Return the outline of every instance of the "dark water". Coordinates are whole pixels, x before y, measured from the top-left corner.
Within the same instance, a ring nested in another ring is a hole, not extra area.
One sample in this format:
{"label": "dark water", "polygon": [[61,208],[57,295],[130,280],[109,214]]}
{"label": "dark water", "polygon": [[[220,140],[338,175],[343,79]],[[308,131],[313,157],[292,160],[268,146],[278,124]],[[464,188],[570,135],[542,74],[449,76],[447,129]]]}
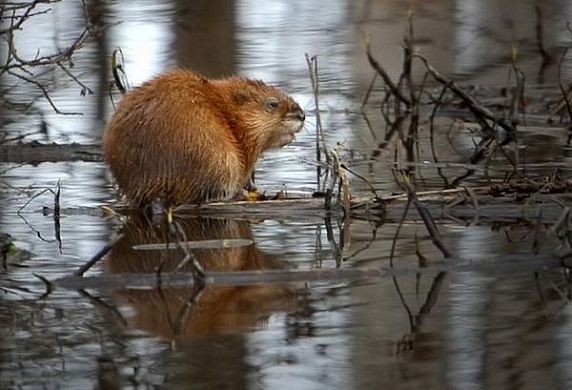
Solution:
{"label": "dark water", "polygon": [[[440,272],[429,267],[446,265],[421,223],[405,223],[395,244],[394,267],[411,270],[396,276],[363,281],[277,283],[208,288],[197,297],[193,288],[57,290],[43,299],[45,287],[34,274],[53,280],[73,273],[114,237],[118,222],[85,213],[62,215],[60,248],[52,216],[41,214],[42,207],[53,205],[53,194],[41,190],[54,189],[60,179],[62,208],[97,207],[117,199],[104,163],[59,163],[32,165],[0,164],[0,230],[15,237],[17,245],[35,254],[31,259],[9,264],[0,276],[0,388],[297,388],[504,389],[571,388],[572,346],[568,275],[562,270],[523,265],[491,272]],[[261,1],[211,2],[112,1],[102,3],[103,32],[74,55],[73,73],[94,92],[83,97],[79,86],[57,67],[37,76],[46,83],[57,109],[82,115],[56,115],[37,87],[5,74],[0,77],[1,100],[20,104],[37,100],[26,112],[0,105],[0,132],[12,138],[47,129],[24,140],[97,143],[114,106],[109,97],[111,52],[120,46],[131,86],[173,67],[191,67],[210,76],[236,74],[263,79],[288,91],[308,111],[306,128],[291,146],[267,154],[257,165],[257,185],[271,193],[286,187],[291,192],[315,190],[314,145],[315,109],[304,54],[319,55],[321,116],[330,146],[339,142],[356,153],[356,160],[370,154],[384,131],[372,135],[359,111],[373,73],[364,54],[364,36],[369,36],[373,52],[395,78],[402,67],[402,42],[408,11],[415,11],[415,48],[442,72],[468,85],[499,88],[507,84],[507,64],[515,41],[519,46],[519,64],[531,87],[557,91],[557,60],[544,67],[539,51],[537,23],[542,22],[542,47],[555,58],[572,40],[565,23],[572,18],[572,3],[563,0],[543,1]],[[219,271],[335,268],[336,253],[321,219],[232,220],[216,219],[186,219],[181,222],[188,239],[252,239],[253,246],[198,252],[204,267]],[[548,253],[560,244],[548,225],[493,226],[483,223],[471,226],[449,220],[438,225],[454,257],[475,262],[525,258],[532,253]],[[137,251],[133,244],[163,242],[166,232],[143,221],[132,220],[109,255],[89,272],[90,276],[153,272],[161,263],[167,271],[177,265],[181,254],[171,251]],[[52,4],[50,12],[32,17],[14,37],[20,56],[30,58],[68,46],[84,29],[82,4],[71,0]],[[342,269],[388,267],[397,225],[352,221],[347,232]],[[565,128],[528,129],[520,142],[530,164],[529,173],[569,167]],[[392,152],[383,152],[376,164],[355,166],[384,194],[398,189],[391,174]],[[457,150],[470,150],[473,140],[461,131],[453,142]],[[443,161],[459,160],[445,141],[437,146]],[[355,195],[366,194],[364,184],[352,178]],[[572,79],[569,61],[562,66],[562,81]],[[423,171],[430,186],[438,184],[434,171]],[[372,115],[373,129],[382,129],[380,116]],[[341,228],[334,222],[334,239],[339,242]],[[424,132],[421,154],[429,156]],[[420,266],[430,266],[422,272],[413,272]],[[98,1],[86,3],[98,10]]]}

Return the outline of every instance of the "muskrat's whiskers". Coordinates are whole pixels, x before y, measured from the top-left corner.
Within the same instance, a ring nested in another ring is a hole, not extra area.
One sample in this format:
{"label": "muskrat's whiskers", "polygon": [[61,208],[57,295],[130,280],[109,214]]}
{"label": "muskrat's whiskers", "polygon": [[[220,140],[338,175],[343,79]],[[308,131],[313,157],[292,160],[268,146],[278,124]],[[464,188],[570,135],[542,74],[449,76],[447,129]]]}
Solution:
{"label": "muskrat's whiskers", "polygon": [[316,122],[311,121],[307,119],[304,124],[302,128],[302,130],[311,130],[310,126],[311,127],[315,127],[316,126]]}

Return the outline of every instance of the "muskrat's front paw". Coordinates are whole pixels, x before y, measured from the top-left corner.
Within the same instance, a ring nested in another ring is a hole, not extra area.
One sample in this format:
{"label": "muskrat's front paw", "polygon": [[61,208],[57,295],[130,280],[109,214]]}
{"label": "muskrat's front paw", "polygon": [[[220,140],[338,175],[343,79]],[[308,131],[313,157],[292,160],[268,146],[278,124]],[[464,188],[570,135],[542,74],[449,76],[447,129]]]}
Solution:
{"label": "muskrat's front paw", "polygon": [[244,191],[246,192],[246,200],[250,202],[253,202],[266,200],[269,198],[267,198],[265,193],[262,193],[258,192],[255,188],[255,190]]}

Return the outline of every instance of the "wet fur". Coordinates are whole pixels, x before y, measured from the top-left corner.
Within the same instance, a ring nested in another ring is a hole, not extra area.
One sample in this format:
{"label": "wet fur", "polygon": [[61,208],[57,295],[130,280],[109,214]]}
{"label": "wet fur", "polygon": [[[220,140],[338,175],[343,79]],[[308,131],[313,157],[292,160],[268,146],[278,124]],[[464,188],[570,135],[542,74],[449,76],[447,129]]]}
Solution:
{"label": "wet fur", "polygon": [[[178,70],[158,77],[125,95],[109,124],[103,139],[105,157],[121,190],[131,204],[139,206],[158,200],[170,205],[228,199],[236,196],[247,182],[256,161],[265,150],[283,146],[293,140],[294,134],[302,128],[304,117],[300,107],[286,94],[259,81],[233,77],[220,80],[210,80],[187,70]],[[277,102],[276,107],[270,107],[270,101]]]}

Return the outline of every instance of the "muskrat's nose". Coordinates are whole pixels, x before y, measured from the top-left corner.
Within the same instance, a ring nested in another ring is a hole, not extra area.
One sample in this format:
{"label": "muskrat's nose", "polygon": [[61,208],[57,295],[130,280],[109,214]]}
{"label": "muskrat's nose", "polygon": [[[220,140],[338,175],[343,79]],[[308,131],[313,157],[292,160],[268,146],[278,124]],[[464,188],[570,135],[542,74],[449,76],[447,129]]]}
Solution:
{"label": "muskrat's nose", "polygon": [[298,119],[303,122],[305,119],[305,114],[304,112],[297,103],[295,103],[292,110],[297,119]]}

